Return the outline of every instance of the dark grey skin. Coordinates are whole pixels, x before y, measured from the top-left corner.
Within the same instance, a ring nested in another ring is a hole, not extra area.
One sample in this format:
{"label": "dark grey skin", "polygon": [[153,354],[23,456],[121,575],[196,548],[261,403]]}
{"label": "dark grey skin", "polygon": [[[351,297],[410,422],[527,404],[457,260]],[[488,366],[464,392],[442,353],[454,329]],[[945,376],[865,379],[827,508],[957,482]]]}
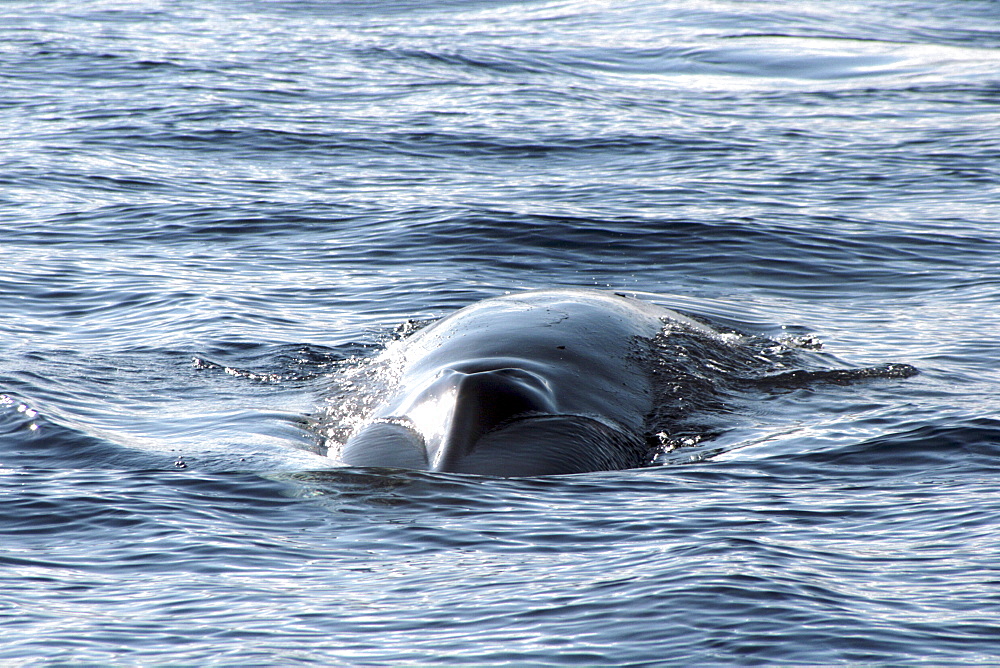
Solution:
{"label": "dark grey skin", "polygon": [[394,390],[344,446],[340,458],[346,465],[394,467],[499,476],[532,476],[630,468],[646,463],[645,422],[654,407],[649,347],[653,338],[673,326],[717,336],[707,327],[673,311],[645,301],[596,290],[566,289],[520,293],[478,302],[432,324],[384,353],[399,377]]}

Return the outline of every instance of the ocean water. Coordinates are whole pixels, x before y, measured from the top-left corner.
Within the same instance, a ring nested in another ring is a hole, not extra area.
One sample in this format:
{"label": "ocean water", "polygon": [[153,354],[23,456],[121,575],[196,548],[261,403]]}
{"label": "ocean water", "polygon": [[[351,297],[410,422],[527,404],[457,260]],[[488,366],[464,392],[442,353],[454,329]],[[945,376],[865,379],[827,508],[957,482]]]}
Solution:
{"label": "ocean water", "polygon": [[[5,665],[388,665],[997,664],[1000,656],[1000,4],[987,0],[822,2],[480,1],[10,1],[0,6],[0,658]],[[517,290],[569,286],[630,291],[751,338],[770,363],[785,363],[781,378],[743,384],[746,357],[701,359],[712,401],[700,402],[657,467],[567,476],[510,479],[341,467],[327,455],[330,413],[349,397],[343,384],[412,321],[431,320],[477,300]],[[837,370],[910,364],[920,372],[855,377]]]}

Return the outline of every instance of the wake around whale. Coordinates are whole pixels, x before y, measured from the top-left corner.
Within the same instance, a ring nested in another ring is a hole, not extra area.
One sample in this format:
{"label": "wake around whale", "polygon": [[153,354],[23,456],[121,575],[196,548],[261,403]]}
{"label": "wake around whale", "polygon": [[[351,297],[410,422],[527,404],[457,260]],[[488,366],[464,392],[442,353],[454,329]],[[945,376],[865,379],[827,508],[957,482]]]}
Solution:
{"label": "wake around whale", "polygon": [[480,301],[426,327],[387,351],[395,380],[383,399],[343,446],[338,458],[346,465],[392,467],[501,476],[547,475],[630,468],[650,463],[647,422],[656,402],[650,346],[666,331],[683,331],[714,338],[720,333],[688,317],[655,304],[616,293],[581,289],[563,289],[521,293]]}

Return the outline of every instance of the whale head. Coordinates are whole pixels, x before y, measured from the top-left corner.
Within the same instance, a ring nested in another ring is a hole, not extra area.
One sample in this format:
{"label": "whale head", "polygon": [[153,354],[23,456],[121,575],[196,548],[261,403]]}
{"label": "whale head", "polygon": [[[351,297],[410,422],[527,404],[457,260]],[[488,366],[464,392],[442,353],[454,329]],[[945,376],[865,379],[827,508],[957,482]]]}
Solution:
{"label": "whale head", "polygon": [[[394,467],[450,472],[513,476],[579,472],[638,465],[616,461],[622,451],[638,451],[631,441],[624,447],[622,441],[635,440],[624,431],[588,416],[559,414],[552,387],[542,374],[520,367],[479,364],[466,364],[446,368],[423,387],[407,395],[388,416],[377,419],[358,430],[344,446],[340,458],[347,465]],[[586,448],[578,447],[581,442],[588,443]]]}

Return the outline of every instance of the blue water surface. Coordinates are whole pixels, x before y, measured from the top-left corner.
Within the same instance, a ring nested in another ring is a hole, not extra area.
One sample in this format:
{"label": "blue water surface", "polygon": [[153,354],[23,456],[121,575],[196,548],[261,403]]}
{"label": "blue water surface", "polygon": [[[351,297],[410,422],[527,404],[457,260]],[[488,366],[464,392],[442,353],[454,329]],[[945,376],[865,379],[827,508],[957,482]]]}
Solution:
{"label": "blue water surface", "polygon": [[[0,662],[7,665],[394,665],[997,664],[1000,650],[1000,5],[989,0],[822,2],[507,1],[425,2],[151,0],[86,2],[14,0],[0,6]],[[788,373],[911,364],[919,373],[740,383],[742,362],[715,358],[708,401],[657,467],[559,477],[509,479],[340,467],[327,454],[330,415],[355,399],[345,386],[410,320],[424,322],[472,302],[516,290],[567,286],[626,290],[753,338],[767,363],[788,359]]]}

